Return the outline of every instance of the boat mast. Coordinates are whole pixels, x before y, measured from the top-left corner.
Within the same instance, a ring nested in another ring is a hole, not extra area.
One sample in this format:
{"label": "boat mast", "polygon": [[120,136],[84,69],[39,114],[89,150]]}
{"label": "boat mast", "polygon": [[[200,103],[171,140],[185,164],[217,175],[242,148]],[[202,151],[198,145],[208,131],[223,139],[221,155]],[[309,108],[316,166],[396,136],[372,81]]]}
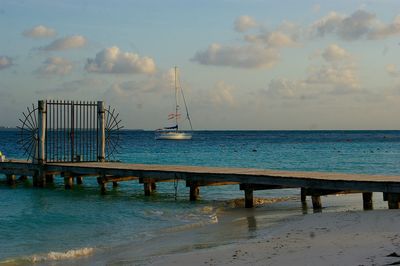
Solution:
{"label": "boat mast", "polygon": [[175,77],[175,81],[174,79],[175,85],[175,116],[176,128],[176,132],[178,132],[178,96],[177,79],[177,66],[174,67]]}

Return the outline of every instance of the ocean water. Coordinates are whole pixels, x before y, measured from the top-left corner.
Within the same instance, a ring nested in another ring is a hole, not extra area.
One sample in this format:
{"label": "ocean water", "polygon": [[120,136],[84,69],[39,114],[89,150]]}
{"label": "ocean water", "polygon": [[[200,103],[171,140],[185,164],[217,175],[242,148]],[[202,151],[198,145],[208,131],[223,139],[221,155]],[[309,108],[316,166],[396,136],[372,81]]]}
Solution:
{"label": "ocean water", "polygon": [[[83,185],[67,191],[63,187],[62,179],[57,177],[54,185],[43,189],[33,188],[30,181],[20,182],[14,187],[7,186],[4,181],[0,183],[0,265],[47,264],[103,264],[105,260],[110,264],[139,264],[151,256],[219,245],[257,236],[259,230],[266,229],[288,216],[302,215],[306,211],[300,206],[298,189],[291,189],[256,192],[258,207],[247,211],[242,206],[243,194],[237,186],[207,187],[200,189],[201,199],[195,203],[189,202],[188,190],[183,182],[179,182],[176,187],[173,183],[159,183],[155,194],[149,197],[143,196],[143,187],[135,181],[123,182],[116,188],[109,188],[107,195],[101,195],[95,178],[86,178]],[[400,131],[196,131],[192,141],[155,141],[153,131],[122,131],[122,146],[116,158],[124,162],[155,164],[214,166],[355,173],[400,175]],[[359,194],[340,197],[330,196],[323,200],[324,211],[332,211],[363,208]],[[17,143],[18,135],[16,131],[0,131],[0,150],[9,158],[25,158]],[[375,197],[377,209],[386,207],[380,198]]]}

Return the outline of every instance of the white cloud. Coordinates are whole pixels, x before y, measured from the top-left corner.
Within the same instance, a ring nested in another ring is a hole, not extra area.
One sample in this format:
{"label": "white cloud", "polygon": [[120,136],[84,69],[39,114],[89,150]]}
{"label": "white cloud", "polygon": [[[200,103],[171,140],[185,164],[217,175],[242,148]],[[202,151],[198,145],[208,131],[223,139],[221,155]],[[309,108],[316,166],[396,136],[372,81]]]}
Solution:
{"label": "white cloud", "polygon": [[305,82],[309,84],[327,85],[335,88],[336,89],[345,89],[357,90],[360,86],[360,82],[358,77],[356,68],[350,64],[328,64],[316,68],[312,68]]}
{"label": "white cloud", "polygon": [[209,92],[209,94],[211,102],[215,105],[227,105],[231,106],[235,104],[237,102],[236,101],[233,95],[233,87],[227,84],[223,81],[220,81],[215,84],[214,89]]}
{"label": "white cloud", "polygon": [[258,26],[258,25],[254,18],[251,17],[246,15],[244,15],[237,18],[234,23],[234,27],[236,31],[240,32],[244,32],[251,28],[254,28]]}
{"label": "white cloud", "polygon": [[269,47],[279,48],[286,47],[295,46],[296,42],[293,38],[293,37],[288,35],[283,32],[279,31],[272,31],[274,32],[261,33],[263,34],[255,35],[247,35],[245,36],[245,40],[252,43],[256,43],[263,44]]}
{"label": "white cloud", "polygon": [[400,71],[395,64],[387,64],[385,68],[388,74],[393,77],[400,77]]}
{"label": "white cloud", "polygon": [[0,70],[10,67],[13,65],[12,59],[10,57],[4,56],[0,56]]}
{"label": "white cloud", "polygon": [[380,24],[374,31],[370,33],[369,38],[374,39],[383,39],[390,36],[395,35],[399,35],[400,33],[400,15],[396,16],[393,22],[387,25],[383,24]]}
{"label": "white cloud", "polygon": [[351,55],[344,49],[340,47],[336,44],[330,44],[322,53],[322,57],[327,61],[338,61],[345,60],[351,58]]}
{"label": "white cloud", "polygon": [[274,66],[279,60],[279,52],[275,49],[265,47],[260,45],[233,46],[216,44],[213,44],[209,46],[207,50],[197,52],[191,60],[206,65],[228,66],[240,68],[270,68]]}
{"label": "white cloud", "polygon": [[85,68],[88,72],[109,73],[139,73],[150,74],[156,72],[156,66],[154,61],[152,58],[144,56],[142,57],[136,53],[122,52],[118,47],[114,46],[115,47],[107,48],[97,53],[95,59],[88,59]]}
{"label": "white cloud", "polygon": [[73,35],[75,36],[71,36],[63,38],[58,39],[46,46],[41,48],[41,50],[48,51],[56,51],[61,50],[74,49],[84,47],[87,43],[87,41],[85,37],[80,35]]}
{"label": "white cloud", "polygon": [[209,45],[207,49],[198,52],[190,59],[204,65],[228,66],[238,68],[272,68],[279,62],[280,56],[280,49],[287,47],[291,47],[298,46],[297,40],[297,36],[299,33],[299,29],[297,25],[288,21],[285,21],[274,30],[267,32],[263,26],[257,24],[248,17],[244,16],[235,21],[235,27],[238,31],[243,32],[251,25],[251,27],[257,27],[260,32],[259,34],[251,34],[243,36],[244,43],[238,44],[224,44],[214,43]]}
{"label": "white cloud", "polygon": [[43,66],[39,67],[36,72],[43,75],[64,75],[69,74],[73,67],[71,62],[66,59],[59,57],[49,57],[43,62]]}
{"label": "white cloud", "polygon": [[315,13],[321,12],[320,11],[321,7],[320,4],[316,4],[312,7],[312,11]]}
{"label": "white cloud", "polygon": [[376,17],[375,14],[370,13],[363,10],[358,10],[350,16],[343,19],[340,24],[338,28],[338,34],[342,39],[347,40],[354,40],[364,36],[371,32],[373,26],[376,21]]}
{"label": "white cloud", "polygon": [[325,48],[321,55],[322,57],[327,63],[317,67],[310,68],[308,75],[304,82],[308,84],[315,84],[328,86],[335,89],[335,92],[347,92],[357,90],[360,88],[360,82],[358,76],[358,70],[354,64],[352,55],[344,49],[335,44],[332,44]]}
{"label": "white cloud", "polygon": [[56,35],[56,31],[54,29],[41,25],[39,25],[35,27],[27,30],[22,33],[25,37],[36,38],[44,38],[51,37]]}
{"label": "white cloud", "polygon": [[156,94],[171,93],[172,96],[174,85],[174,69],[170,69],[165,72],[159,72],[153,75],[148,76],[142,80],[136,81],[131,81],[117,82],[113,84],[110,89],[106,91],[106,96],[114,98],[118,98],[122,100],[127,97],[129,98],[135,96],[153,93]]}
{"label": "white cloud", "polygon": [[297,93],[301,86],[301,83],[287,79],[282,78],[278,78],[277,79],[273,79],[269,82],[268,89],[264,92],[266,93],[268,97],[279,98],[292,98],[297,97]]}
{"label": "white cloud", "polygon": [[375,14],[362,10],[358,10],[349,16],[342,15],[335,12],[331,12],[326,16],[313,23],[311,26],[311,32],[317,36],[322,37],[328,34],[337,34],[342,40],[351,41],[361,39],[382,39],[391,36],[400,34],[400,18],[398,15],[391,24],[386,24],[378,19]]}
{"label": "white cloud", "polygon": [[311,25],[312,32],[316,34],[317,36],[322,37],[326,35],[327,34],[334,32],[340,24],[343,19],[343,16],[335,12],[330,12],[329,14],[319,20],[315,22]]}

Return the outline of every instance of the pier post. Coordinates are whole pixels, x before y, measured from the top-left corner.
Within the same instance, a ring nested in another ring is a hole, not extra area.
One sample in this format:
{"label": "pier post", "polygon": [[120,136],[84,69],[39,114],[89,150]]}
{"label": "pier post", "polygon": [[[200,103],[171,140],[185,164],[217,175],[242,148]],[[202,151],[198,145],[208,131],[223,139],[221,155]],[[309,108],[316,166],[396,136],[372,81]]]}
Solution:
{"label": "pier post", "polygon": [[10,185],[15,185],[16,181],[16,175],[12,174],[8,174],[7,176],[6,174],[7,184]]}
{"label": "pier post", "polygon": [[371,192],[364,192],[362,193],[363,201],[363,209],[366,210],[372,210],[373,208],[373,193]]}
{"label": "pier post", "polygon": [[102,195],[105,195],[106,193],[106,186],[107,182],[106,182],[104,177],[101,176],[97,178],[97,181],[100,187],[100,191]]}
{"label": "pier post", "polygon": [[25,175],[21,175],[19,178],[20,181],[25,181],[29,178]]}
{"label": "pier post", "polygon": [[46,183],[46,177],[44,172],[40,170],[38,172],[37,170],[33,176],[33,186],[36,187],[44,187]]}
{"label": "pier post", "polygon": [[77,186],[78,185],[82,185],[83,183],[83,177],[81,176],[77,176],[75,177],[76,181]]}
{"label": "pier post", "polygon": [[105,113],[104,102],[102,101],[98,101],[97,106],[98,132],[98,161],[103,162],[105,161]]}
{"label": "pier post", "polygon": [[320,195],[313,195],[311,197],[312,199],[312,203],[314,211],[320,211],[322,210],[322,206],[321,199]]}
{"label": "pier post", "polygon": [[245,188],[247,189],[244,189],[245,199],[245,208],[252,208],[254,207],[253,194],[253,189],[249,188]]}
{"label": "pier post", "polygon": [[150,182],[146,182],[142,183],[144,184],[144,195],[146,196],[150,196],[152,192],[152,183]]}
{"label": "pier post", "polygon": [[114,181],[111,183],[113,184],[113,188],[114,188],[118,187],[118,182]]}
{"label": "pier post", "polygon": [[400,194],[398,193],[387,193],[388,203],[389,210],[390,209],[399,209]]}
{"label": "pier post", "polygon": [[42,164],[45,162],[45,158],[46,158],[45,154],[46,124],[46,101],[41,100],[39,101],[38,102],[38,137],[37,135],[38,141],[37,143],[38,147],[38,152],[36,156],[35,156],[37,159],[37,163]]}
{"label": "pier post", "polygon": [[53,184],[54,182],[54,175],[52,174],[46,174],[45,177],[46,183]]}
{"label": "pier post", "polygon": [[200,191],[199,188],[199,186],[195,184],[191,184],[190,187],[190,201],[194,201],[198,200]]}
{"label": "pier post", "polygon": [[151,185],[152,187],[152,191],[156,191],[156,182],[152,182]]}
{"label": "pier post", "polygon": [[301,191],[301,201],[302,203],[306,203],[306,188],[303,188],[302,186]]}
{"label": "pier post", "polygon": [[388,193],[387,192],[383,192],[383,201],[388,201],[388,195],[387,197]]}
{"label": "pier post", "polygon": [[72,189],[73,187],[73,177],[71,176],[64,176],[64,183],[65,189]]}

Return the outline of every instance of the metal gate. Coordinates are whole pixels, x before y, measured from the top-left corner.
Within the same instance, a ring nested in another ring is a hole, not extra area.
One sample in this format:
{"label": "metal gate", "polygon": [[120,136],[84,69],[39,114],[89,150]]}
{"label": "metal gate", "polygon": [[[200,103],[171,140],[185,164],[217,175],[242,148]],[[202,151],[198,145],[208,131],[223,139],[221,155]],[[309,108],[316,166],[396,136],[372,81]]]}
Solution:
{"label": "metal gate", "polygon": [[75,101],[51,100],[49,101],[39,101],[37,108],[28,109],[28,114],[23,113],[25,119],[20,121],[22,122],[20,143],[28,155],[28,159],[39,162],[51,162],[108,161],[114,158],[118,148],[120,139],[121,120],[118,120],[118,114],[109,107],[105,108],[103,101]]}
{"label": "metal gate", "polygon": [[45,161],[50,162],[54,162],[93,161],[97,161],[99,153],[99,137],[101,138],[99,131],[98,115],[100,111],[96,102],[54,101],[46,101],[46,108],[47,116],[46,118]]}

